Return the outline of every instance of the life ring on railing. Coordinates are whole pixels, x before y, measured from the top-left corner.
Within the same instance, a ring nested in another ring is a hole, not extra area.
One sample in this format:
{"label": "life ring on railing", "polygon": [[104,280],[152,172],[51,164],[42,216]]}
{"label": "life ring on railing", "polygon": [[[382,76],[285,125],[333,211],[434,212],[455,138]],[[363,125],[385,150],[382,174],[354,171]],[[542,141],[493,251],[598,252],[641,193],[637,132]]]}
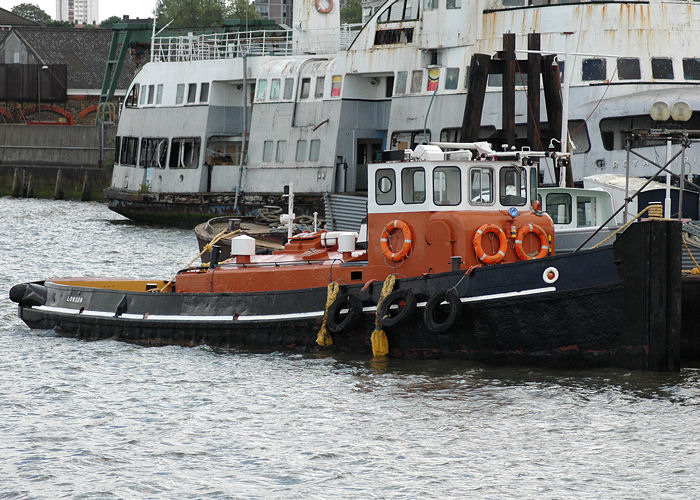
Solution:
{"label": "life ring on railing", "polygon": [[410,289],[399,289],[393,291],[383,299],[378,307],[378,317],[383,327],[390,327],[402,324],[412,317],[416,307],[416,297]]}
{"label": "life ring on railing", "polygon": [[[340,294],[329,308],[327,315],[327,329],[332,333],[336,334],[343,333],[349,329],[361,317],[362,311],[362,303],[358,296],[349,293]],[[343,315],[344,310],[347,310],[347,314]]]}
{"label": "life ring on railing", "polygon": [[[411,250],[412,246],[412,231],[409,225],[405,222],[401,220],[393,220],[385,225],[380,238],[380,247],[384,256],[388,259],[397,262],[403,260]],[[394,252],[391,247],[389,239],[392,232],[398,229],[402,231],[404,239],[404,243],[402,249],[398,252]]]}
{"label": "life ring on railing", "polygon": [[[530,260],[539,259],[547,256],[549,252],[549,240],[547,234],[541,226],[529,223],[531,224],[524,225],[518,230],[515,242],[515,250],[517,255],[520,260]],[[540,243],[540,247],[539,251],[536,255],[532,255],[526,252],[523,247],[523,241],[525,236],[530,233],[535,234],[539,239]]]}
{"label": "life ring on railing", "polygon": [[[425,307],[423,317],[424,323],[427,329],[434,333],[444,333],[453,327],[461,315],[461,301],[457,292],[453,289],[448,289],[438,293],[428,300]],[[446,302],[447,314],[444,313],[443,302]]]}
{"label": "life ring on railing", "polygon": [[[495,224],[491,223],[487,223],[479,227],[474,236],[473,241],[474,248],[477,258],[486,264],[494,264],[502,261],[505,257],[505,253],[507,249],[507,238],[502,228]],[[483,250],[482,239],[483,235],[488,233],[493,233],[497,235],[499,239],[499,250],[494,254],[488,254]]]}

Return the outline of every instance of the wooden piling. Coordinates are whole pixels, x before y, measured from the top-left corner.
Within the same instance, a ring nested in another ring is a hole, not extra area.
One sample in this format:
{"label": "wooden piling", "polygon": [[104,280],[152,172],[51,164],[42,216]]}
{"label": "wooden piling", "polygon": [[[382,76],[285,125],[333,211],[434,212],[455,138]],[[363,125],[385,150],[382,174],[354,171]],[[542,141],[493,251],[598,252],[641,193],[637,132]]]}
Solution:
{"label": "wooden piling", "polygon": [[13,174],[12,191],[12,196],[17,198],[22,196],[23,186],[23,176],[21,170],[15,167]]}
{"label": "wooden piling", "polygon": [[471,59],[467,98],[463,115],[463,119],[462,126],[460,130],[460,142],[470,142],[479,140],[481,119],[491,57],[487,55],[475,53]]}
{"label": "wooden piling", "polygon": [[[528,145],[534,149],[544,150],[546,146],[542,144],[541,134],[539,129],[540,115],[540,84],[541,62],[541,54],[537,53],[528,53],[527,64],[527,98],[528,102],[527,137]],[[530,33],[528,36],[528,50],[535,51],[540,51],[540,33]]]}
{"label": "wooden piling", "polygon": [[90,187],[90,183],[89,176],[88,172],[85,172],[82,185],[81,198],[82,201],[89,201],[91,196]]}
{"label": "wooden piling", "polygon": [[63,177],[61,169],[58,169],[56,175],[56,180],[54,194],[54,199],[59,200],[64,199]]}
{"label": "wooden piling", "polygon": [[26,191],[25,195],[28,199],[34,197],[34,187],[32,183],[32,174],[28,174],[27,177]]}
{"label": "wooden piling", "polygon": [[515,146],[515,74],[516,64],[515,49],[516,45],[514,33],[507,33],[503,35],[503,48],[501,60],[503,60],[502,111],[502,126],[504,142],[510,146]]}

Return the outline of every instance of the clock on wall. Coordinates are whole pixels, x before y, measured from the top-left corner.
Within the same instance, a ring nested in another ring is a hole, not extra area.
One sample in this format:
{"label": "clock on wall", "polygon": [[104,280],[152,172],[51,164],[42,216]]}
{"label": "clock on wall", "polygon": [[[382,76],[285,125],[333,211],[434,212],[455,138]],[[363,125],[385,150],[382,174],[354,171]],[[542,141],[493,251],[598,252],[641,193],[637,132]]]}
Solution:
{"label": "clock on wall", "polygon": [[333,8],[333,0],[315,0],[315,6],[316,10],[320,13],[325,14],[329,13]]}

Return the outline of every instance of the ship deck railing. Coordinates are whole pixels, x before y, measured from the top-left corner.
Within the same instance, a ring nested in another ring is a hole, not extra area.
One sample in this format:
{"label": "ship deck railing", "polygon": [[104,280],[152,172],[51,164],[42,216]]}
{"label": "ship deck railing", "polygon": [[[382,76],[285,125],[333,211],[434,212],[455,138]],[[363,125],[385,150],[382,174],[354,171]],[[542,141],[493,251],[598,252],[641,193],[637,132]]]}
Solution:
{"label": "ship deck railing", "polygon": [[[231,59],[246,56],[289,56],[304,52],[295,50],[293,39],[293,30],[281,29],[225,33],[201,34],[189,34],[184,36],[164,37],[156,37],[153,41],[152,60],[160,62],[174,62]],[[333,54],[348,47],[362,26],[357,24],[343,25],[338,29],[309,30],[319,53]]]}

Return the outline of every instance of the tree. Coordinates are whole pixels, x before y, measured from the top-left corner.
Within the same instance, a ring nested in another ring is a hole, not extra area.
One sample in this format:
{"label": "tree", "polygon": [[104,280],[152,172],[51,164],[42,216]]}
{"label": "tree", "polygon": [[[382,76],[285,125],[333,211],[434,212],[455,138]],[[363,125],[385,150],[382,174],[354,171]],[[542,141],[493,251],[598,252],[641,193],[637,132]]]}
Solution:
{"label": "tree", "polygon": [[12,8],[11,12],[24,18],[33,21],[43,23],[47,23],[52,20],[50,16],[38,6],[34,4],[28,3],[21,3]]}
{"label": "tree", "polygon": [[112,28],[113,25],[122,21],[122,20],[123,19],[118,16],[112,16],[106,19],[105,19],[100,23],[100,27],[105,28]]}
{"label": "tree", "polygon": [[258,19],[262,17],[256,8],[254,4],[250,3],[246,0],[232,0],[226,14],[226,19],[245,19],[247,14],[247,19]]}
{"label": "tree", "polygon": [[348,0],[345,4],[341,11],[340,16],[341,23],[353,24],[362,22],[362,8],[360,0]]}
{"label": "tree", "polygon": [[208,27],[220,27],[223,23],[226,14],[227,8],[226,4],[224,0],[158,0],[156,8],[156,14],[159,25],[163,26],[172,21],[171,28]]}

